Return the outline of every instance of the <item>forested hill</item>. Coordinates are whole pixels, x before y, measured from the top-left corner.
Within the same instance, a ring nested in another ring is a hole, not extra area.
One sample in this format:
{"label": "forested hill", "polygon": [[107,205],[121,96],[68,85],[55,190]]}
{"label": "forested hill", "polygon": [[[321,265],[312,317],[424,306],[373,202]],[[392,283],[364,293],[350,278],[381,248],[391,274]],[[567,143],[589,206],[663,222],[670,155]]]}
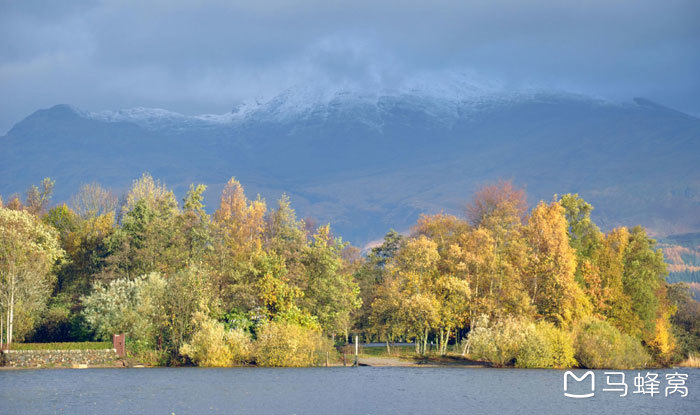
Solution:
{"label": "forested hill", "polygon": [[515,184],[526,187],[531,205],[556,193],[577,192],[596,207],[593,217],[606,230],[618,225],[644,225],[655,235],[700,231],[700,120],[642,99],[613,103],[578,95],[548,92],[480,93],[454,91],[451,95],[416,90],[376,94],[341,91],[319,96],[292,89],[268,101],[245,104],[224,115],[188,116],[162,110],[139,108],[114,112],[87,112],[63,104],[37,111],[15,125],[0,141],[0,194],[7,197],[50,175],[56,182],[54,202],[66,200],[81,183],[96,181],[121,193],[144,171],[160,178],[181,197],[191,182],[210,184],[205,201],[209,209],[215,207],[224,182],[235,175],[251,192],[275,201],[282,191],[288,192],[301,217],[315,217],[319,223],[332,222],[336,232],[359,246],[381,238],[386,229],[407,230],[421,212],[434,213],[442,210],[457,214],[477,187],[500,178],[515,179]]}
{"label": "forested hill", "polygon": [[669,264],[670,282],[684,281],[691,282],[700,283],[700,233],[692,233],[688,234],[673,235],[659,240],[661,246],[664,252],[666,260]]}

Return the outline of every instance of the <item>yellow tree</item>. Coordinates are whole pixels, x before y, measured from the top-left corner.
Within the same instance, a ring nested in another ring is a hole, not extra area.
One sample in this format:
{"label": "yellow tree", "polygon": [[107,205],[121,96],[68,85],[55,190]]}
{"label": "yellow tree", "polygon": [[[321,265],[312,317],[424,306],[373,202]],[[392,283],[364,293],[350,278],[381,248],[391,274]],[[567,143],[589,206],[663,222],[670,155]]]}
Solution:
{"label": "yellow tree", "polygon": [[493,309],[495,314],[529,314],[530,302],[525,293],[522,278],[522,267],[525,262],[526,248],[522,232],[522,226],[526,209],[525,191],[514,187],[511,182],[501,181],[494,185],[487,186],[476,192],[473,201],[466,208],[467,217],[474,228],[488,231],[492,244],[492,261],[489,266],[492,271],[489,281],[487,298],[493,301]]}
{"label": "yellow tree", "polygon": [[52,269],[63,254],[58,242],[58,236],[55,230],[41,222],[34,216],[26,212],[0,208],[0,298],[6,325],[6,343],[11,344],[15,336],[15,327],[19,328],[16,334],[19,339],[31,329],[53,288],[54,280]]}
{"label": "yellow tree", "polygon": [[480,227],[461,232],[450,246],[445,258],[447,271],[453,275],[459,276],[468,283],[471,296],[469,303],[469,325],[477,315],[486,314],[493,315],[495,311],[495,301],[492,290],[495,271],[493,266],[496,262],[494,249],[495,245],[490,230]]}
{"label": "yellow tree", "polygon": [[421,215],[412,230],[412,234],[417,235],[423,235],[436,242],[438,251],[442,254],[448,249],[456,236],[469,226],[468,224],[455,216],[442,213],[434,215]]}
{"label": "yellow tree", "polygon": [[260,274],[260,270],[256,266],[256,261],[262,254],[263,232],[265,228],[266,203],[259,197],[254,201],[249,201],[245,195],[243,187],[235,178],[231,178],[227,183],[222,192],[219,206],[214,215],[212,238],[213,249],[209,257],[211,267],[215,272],[214,276],[217,289],[226,308],[239,307],[249,309],[255,306],[257,302],[257,295],[255,287],[255,280]]}
{"label": "yellow tree", "polygon": [[567,232],[568,225],[564,215],[564,210],[558,202],[553,202],[548,205],[542,202],[531,212],[525,232],[529,248],[529,262],[527,268],[529,293],[532,301],[540,315],[553,322],[560,325],[568,325],[576,318],[585,314],[590,306],[581,289],[574,279],[574,275],[576,268],[576,260],[575,251],[570,247]]}
{"label": "yellow tree", "polygon": [[428,337],[432,329],[437,327],[439,320],[439,302],[433,290],[434,283],[437,276],[437,265],[440,258],[437,248],[437,243],[422,235],[406,242],[388,265],[390,277],[397,279],[401,308],[398,312],[402,315],[406,333],[417,338],[416,346],[419,353],[426,353]]}

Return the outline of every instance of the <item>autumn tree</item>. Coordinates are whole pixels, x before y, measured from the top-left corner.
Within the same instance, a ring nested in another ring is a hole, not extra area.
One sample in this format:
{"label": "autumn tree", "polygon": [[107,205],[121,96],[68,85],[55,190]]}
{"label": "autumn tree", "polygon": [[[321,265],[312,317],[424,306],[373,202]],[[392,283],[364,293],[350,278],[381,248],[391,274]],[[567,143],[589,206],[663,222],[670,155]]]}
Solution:
{"label": "autumn tree", "polygon": [[305,267],[302,261],[304,252],[308,244],[307,235],[305,228],[305,221],[297,219],[295,210],[292,207],[289,197],[284,193],[277,203],[277,207],[269,212],[266,218],[264,234],[264,245],[266,250],[273,252],[283,260],[286,271],[286,277],[289,282],[295,285],[299,286],[304,284],[305,274]]}
{"label": "autumn tree", "polygon": [[369,335],[375,335],[386,340],[389,349],[389,343],[400,331],[396,322],[392,317],[391,310],[395,309],[392,303],[373,304],[380,298],[390,298],[391,294],[381,291],[391,291],[391,287],[386,287],[384,281],[387,273],[386,266],[396,254],[404,240],[403,236],[391,229],[384,237],[382,243],[371,248],[365,259],[364,263],[355,271],[354,278],[358,285],[363,307],[357,310],[355,314],[355,326]]}
{"label": "autumn tree", "polygon": [[528,314],[531,301],[527,296],[524,284],[522,267],[526,264],[526,247],[523,235],[523,223],[527,206],[525,192],[521,189],[516,189],[511,182],[505,182],[501,181],[494,185],[484,187],[476,193],[472,202],[466,209],[467,217],[473,228],[482,229],[482,234],[487,233],[492,244],[492,261],[489,265],[490,271],[486,276],[488,280],[488,294],[484,293],[493,303],[493,312],[500,315],[511,314]]}
{"label": "autumn tree", "polygon": [[248,310],[256,306],[258,297],[255,288],[256,279],[260,276],[260,272],[255,266],[256,258],[262,254],[263,240],[263,233],[265,226],[266,203],[259,197],[253,201],[249,201],[245,195],[243,187],[235,178],[231,178],[227,183],[222,192],[219,206],[214,215],[212,230],[212,249],[208,256],[207,261],[214,277],[217,292],[225,308],[230,309],[238,307]]}
{"label": "autumn tree", "polygon": [[525,233],[529,249],[529,262],[527,266],[528,287],[532,303],[536,306],[538,314],[558,325],[568,325],[588,312],[589,305],[582,291],[574,279],[574,275],[576,268],[576,258],[574,249],[569,245],[569,238],[567,234],[567,222],[564,215],[565,209],[557,202],[546,204],[542,202],[532,211],[525,229]]}
{"label": "autumn tree", "polygon": [[[384,291],[388,295],[396,295],[400,300],[396,303],[399,309],[393,310],[401,319],[402,330],[407,336],[416,337],[417,352],[424,354],[427,350],[428,337],[432,330],[438,327],[439,321],[439,301],[432,289],[434,281],[437,277],[437,265],[440,258],[437,249],[437,243],[422,235],[416,238],[409,239],[401,248],[388,266],[389,272],[385,284],[396,289]],[[386,299],[376,304],[378,305],[387,304]]]}
{"label": "autumn tree", "polygon": [[117,199],[112,192],[104,188],[96,182],[82,185],[79,191],[71,197],[71,206],[73,211],[79,216],[84,219],[91,219],[110,214],[114,217],[117,207]]}
{"label": "autumn tree", "polygon": [[2,313],[6,323],[6,343],[11,344],[15,338],[21,339],[30,330],[52,291],[55,278],[52,271],[57,261],[64,255],[59,245],[56,231],[44,224],[32,215],[26,212],[0,208],[0,298],[2,302]]}
{"label": "autumn tree", "polygon": [[54,187],[55,181],[47,177],[43,179],[39,186],[31,185],[26,192],[26,199],[25,208],[31,213],[35,215],[41,215],[45,213],[50,202]]}

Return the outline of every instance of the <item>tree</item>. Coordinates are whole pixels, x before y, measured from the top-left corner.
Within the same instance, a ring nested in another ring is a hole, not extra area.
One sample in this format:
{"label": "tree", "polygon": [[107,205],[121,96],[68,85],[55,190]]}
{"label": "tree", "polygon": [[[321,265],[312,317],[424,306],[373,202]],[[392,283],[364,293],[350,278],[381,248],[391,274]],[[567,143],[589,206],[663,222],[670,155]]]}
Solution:
{"label": "tree", "polygon": [[53,288],[54,279],[52,270],[57,261],[63,257],[63,252],[59,245],[56,231],[26,212],[0,208],[0,297],[2,301],[2,310],[6,318],[6,343],[11,344],[15,337],[22,338],[32,327]]}
{"label": "tree", "polygon": [[510,181],[500,181],[493,185],[485,186],[476,192],[471,203],[466,208],[467,217],[472,226],[478,227],[479,226],[492,227],[496,225],[503,228],[511,228],[524,220],[527,205],[525,191],[521,189],[516,189]]}
{"label": "tree", "polygon": [[125,203],[123,205],[121,211],[122,216],[134,209],[139,201],[143,200],[147,207],[155,210],[157,204],[159,208],[164,208],[168,209],[174,213],[177,209],[177,202],[172,191],[168,190],[167,187],[158,180],[154,180],[152,176],[148,173],[143,173],[142,177],[133,181],[132,186],[126,197]]}
{"label": "tree", "polygon": [[492,243],[492,262],[489,266],[492,270],[488,277],[489,283],[488,294],[484,293],[493,303],[493,311],[498,314],[529,314],[530,300],[525,293],[522,268],[526,262],[526,247],[522,232],[522,227],[525,216],[526,206],[526,199],[524,190],[514,188],[512,183],[502,181],[494,185],[485,187],[475,194],[473,202],[467,206],[467,217],[474,228],[486,230]]}
{"label": "tree", "polygon": [[382,290],[386,289],[384,282],[386,274],[386,264],[391,261],[400,248],[403,240],[402,236],[391,229],[384,237],[382,244],[372,248],[367,255],[365,260],[354,273],[354,279],[357,283],[360,291],[360,298],[364,306],[357,310],[355,314],[355,327],[362,330],[367,334],[372,334],[384,338],[387,342],[389,348],[389,341],[400,332],[391,315],[389,304],[373,304],[380,298],[389,298],[390,294],[382,294]]}
{"label": "tree", "polygon": [[525,233],[529,248],[529,263],[527,267],[530,296],[540,315],[558,325],[569,325],[576,319],[586,314],[588,306],[586,298],[574,278],[576,263],[575,251],[571,248],[567,234],[567,222],[564,216],[564,210],[558,202],[553,202],[548,205],[542,202],[532,211],[525,229]]}
{"label": "tree", "polygon": [[343,333],[347,339],[349,333],[351,312],[360,307],[359,288],[349,273],[343,273],[343,263],[340,256],[344,245],[339,239],[333,240],[330,234],[330,226],[326,225],[319,228],[313,238],[313,242],[305,251],[302,261],[305,267],[308,280],[305,286],[303,300],[304,308],[317,317],[324,333],[331,335]]}
{"label": "tree", "polygon": [[201,184],[196,186],[191,184],[186,196],[183,200],[183,211],[178,218],[178,224],[184,238],[189,262],[202,258],[204,252],[208,247],[210,243],[210,229],[211,223],[209,215],[205,212],[205,206],[203,203],[203,194],[207,187]]}
{"label": "tree", "polygon": [[581,257],[591,257],[594,251],[600,244],[602,235],[598,227],[593,222],[590,217],[593,207],[577,194],[566,194],[559,199],[559,204],[563,207],[565,216],[568,224],[567,231],[570,244]]}
{"label": "tree", "polygon": [[106,280],[124,277],[133,278],[152,272],[170,273],[182,268],[187,263],[184,235],[177,230],[176,222],[180,214],[174,194],[146,173],[139,179],[134,181],[131,189],[126,197],[126,201],[121,210],[120,226],[106,241],[108,256],[105,267],[101,274],[101,279]]}
{"label": "tree", "polygon": [[[440,258],[436,243],[422,235],[406,241],[388,266],[389,273],[386,283],[390,286],[395,284],[399,300],[398,304],[399,308],[394,311],[401,319],[404,334],[417,338],[416,344],[417,352],[424,354],[427,350],[428,337],[432,330],[439,326],[439,301],[432,289],[434,282],[438,275],[437,265]],[[393,290],[386,290],[385,294],[394,295]]]}
{"label": "tree", "polygon": [[25,208],[31,213],[35,215],[40,215],[45,213],[52,195],[55,181],[47,177],[43,179],[39,187],[32,185],[27,191]]}
{"label": "tree", "polygon": [[71,197],[71,205],[74,212],[84,219],[90,219],[112,213],[113,217],[117,207],[117,198],[109,190],[105,189],[97,183],[93,182],[94,183],[82,185],[78,193]]}
{"label": "tree", "polygon": [[263,255],[263,232],[265,228],[265,215],[267,208],[265,202],[258,196],[257,200],[253,201],[248,200],[241,185],[235,178],[231,178],[222,191],[219,207],[214,214],[214,219],[212,229],[212,248],[207,258],[220,300],[224,308],[228,310],[239,308],[249,310],[257,305],[257,295],[255,291],[256,279],[261,275],[256,267],[257,258]]}
{"label": "tree", "polygon": [[447,270],[454,275],[458,275],[468,283],[471,296],[471,300],[468,304],[469,308],[469,315],[468,324],[475,320],[476,315],[492,315],[496,313],[495,307],[496,303],[493,293],[494,278],[496,261],[494,240],[491,232],[483,227],[467,229],[458,235],[455,242],[451,244],[449,249],[445,256],[445,265]]}
{"label": "tree", "polygon": [[266,226],[264,234],[265,241],[264,246],[268,252],[272,252],[279,256],[284,262],[284,266],[286,270],[286,280],[290,283],[297,286],[303,286],[304,284],[306,270],[302,260],[306,248],[308,244],[304,221],[297,220],[296,213],[292,207],[288,196],[284,193],[277,203],[277,208],[269,212],[266,219]]}
{"label": "tree", "polygon": [[208,271],[193,265],[182,269],[169,276],[163,295],[158,306],[158,312],[154,323],[158,331],[159,342],[164,350],[168,355],[171,362],[177,362],[181,348],[188,340],[197,327],[197,323],[194,317],[197,312],[203,309],[214,310],[215,303],[212,292]]}
{"label": "tree", "polygon": [[649,341],[653,336],[657,317],[663,312],[662,303],[664,296],[658,293],[665,288],[665,279],[668,274],[661,249],[655,249],[656,241],[648,237],[644,229],[637,226],[630,231],[629,241],[624,254],[624,264],[623,285],[624,291],[630,298],[632,302],[632,311],[635,318],[632,328],[632,334]]}

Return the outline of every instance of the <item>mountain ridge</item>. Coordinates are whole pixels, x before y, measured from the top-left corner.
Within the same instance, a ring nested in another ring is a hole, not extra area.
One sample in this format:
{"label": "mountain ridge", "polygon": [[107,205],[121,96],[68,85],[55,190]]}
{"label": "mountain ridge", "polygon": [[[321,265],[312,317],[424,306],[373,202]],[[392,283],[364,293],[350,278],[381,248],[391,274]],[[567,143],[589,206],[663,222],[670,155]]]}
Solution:
{"label": "mountain ridge", "polygon": [[577,192],[596,206],[595,217],[604,227],[643,224],[659,235],[700,230],[700,175],[695,154],[700,154],[700,120],[641,98],[619,103],[558,91],[519,91],[503,93],[490,90],[441,97],[427,92],[371,93],[336,91],[314,101],[313,96],[290,97],[293,91],[264,101],[245,104],[230,113],[189,116],[161,109],[132,108],[115,111],[87,111],[64,104],[37,111],[16,124],[0,141],[0,175],[11,180],[0,180],[0,195],[20,192],[47,175],[57,179],[55,201],[63,201],[83,183],[95,180],[120,192],[145,170],[162,179],[181,196],[191,181],[210,185],[205,202],[213,210],[224,182],[233,175],[240,179],[251,196],[259,192],[270,201],[286,191],[301,214],[332,222],[340,234],[359,245],[378,238],[391,227],[405,231],[420,213],[459,212],[477,186],[505,177],[528,189],[531,205],[556,193]]}

